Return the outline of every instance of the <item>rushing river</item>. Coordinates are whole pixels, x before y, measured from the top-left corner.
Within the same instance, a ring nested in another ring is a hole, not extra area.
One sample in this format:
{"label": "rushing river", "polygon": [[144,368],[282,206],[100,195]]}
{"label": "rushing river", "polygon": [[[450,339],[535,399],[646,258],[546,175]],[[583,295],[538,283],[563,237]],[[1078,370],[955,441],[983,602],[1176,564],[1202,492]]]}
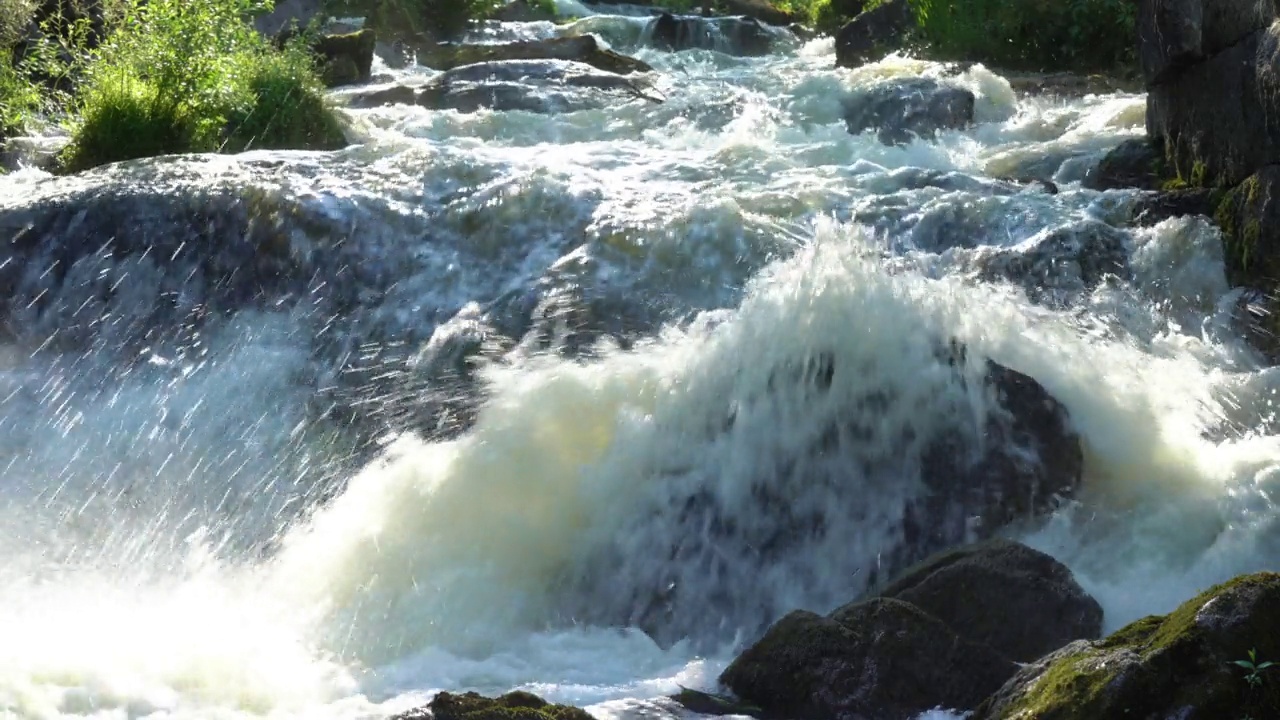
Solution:
{"label": "rushing river", "polygon": [[[1021,538],[1066,562],[1105,608],[1107,628],[1171,608],[1211,582],[1276,565],[1280,451],[1272,402],[1280,379],[1251,353],[1235,323],[1216,230],[1201,217],[1131,225],[1136,192],[1082,190],[1079,180],[1107,149],[1144,132],[1144,96],[1018,97],[1005,79],[977,65],[951,79],[977,94],[977,126],[894,147],[845,130],[840,99],[856,87],[888,78],[941,74],[944,68],[898,56],[855,71],[835,69],[831,39],[793,43],[766,57],[740,58],[702,49],[669,54],[641,46],[642,19],[598,14],[571,25],[509,24],[487,33],[492,40],[589,32],[655,66],[662,104],[640,98],[568,113],[430,111],[413,105],[349,111],[357,144],[343,151],[152,159],[59,179],[31,169],[0,178],[0,214],[107,186],[198,205],[215,189],[235,194],[250,219],[269,209],[292,253],[319,257],[296,291],[191,321],[216,286],[179,259],[216,250],[181,243],[127,256],[89,252],[55,277],[33,263],[10,287],[0,358],[0,717],[377,718],[423,703],[435,689],[529,690],[607,718],[677,711],[659,699],[682,686],[710,687],[752,625],[798,606],[827,611],[860,591],[910,479],[851,473],[847,482],[776,486],[788,506],[834,528],[760,568],[742,546],[706,543],[670,509],[699,492],[746,533],[775,519],[755,516],[750,488],[763,469],[799,457],[835,411],[771,371],[819,353],[834,360],[840,393],[892,390],[858,456],[882,469],[904,454],[899,431],[976,410],[934,367],[933,340],[945,336],[1034,377],[1067,406],[1086,446],[1085,492]],[[686,602],[673,610],[692,638],[669,646],[613,622],[661,580],[731,598],[720,615]],[[1033,278],[985,273],[997,258],[1026,256],[1053,237],[1081,243],[1100,226],[1117,238],[1127,272],[1096,282],[1070,251]],[[432,375],[460,338],[499,362]],[[673,571],[663,554],[673,543],[703,553]],[[429,77],[432,70],[376,68],[397,80]],[[1040,173],[1059,189],[998,179]],[[100,204],[67,227],[113,211]],[[143,237],[144,223],[111,231]]]}

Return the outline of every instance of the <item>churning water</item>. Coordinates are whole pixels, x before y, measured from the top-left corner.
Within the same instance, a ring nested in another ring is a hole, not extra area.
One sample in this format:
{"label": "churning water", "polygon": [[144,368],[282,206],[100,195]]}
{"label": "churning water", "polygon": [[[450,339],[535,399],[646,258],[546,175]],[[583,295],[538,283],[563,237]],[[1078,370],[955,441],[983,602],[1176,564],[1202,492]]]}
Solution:
{"label": "churning water", "polygon": [[[510,24],[489,33],[496,39],[590,32],[654,65],[663,104],[637,98],[563,114],[433,111],[404,105],[350,112],[357,145],[337,153],[252,152],[242,156],[152,159],[61,180],[28,170],[0,179],[0,212],[100,189],[147,190],[197,206],[230,191],[254,218],[270,209],[290,252],[311,264],[297,291],[193,320],[221,285],[179,259],[219,252],[185,243],[148,252],[92,252],[55,274],[34,261],[14,274],[0,370],[0,715],[7,717],[379,718],[421,703],[436,689],[528,690],[611,717],[678,712],[658,699],[682,686],[709,687],[740,642],[791,607],[827,610],[855,596],[895,538],[901,507],[914,493],[915,438],[934,425],[965,423],[988,412],[988,400],[939,366],[935,349],[946,337],[1034,377],[1066,405],[1086,447],[1086,487],[1077,499],[1019,537],[1068,563],[1105,607],[1108,628],[1172,607],[1209,583],[1275,565],[1280,446],[1272,404],[1280,379],[1248,350],[1235,323],[1215,228],[1190,216],[1143,228],[1129,224],[1137,194],[1081,190],[1079,178],[1110,147],[1143,133],[1144,97],[1118,94],[1064,100],[1017,96],[1006,80],[977,65],[951,79],[977,94],[977,127],[895,147],[845,131],[840,100],[852,89],[889,78],[944,74],[944,68],[898,56],[855,71],[834,69],[831,40],[795,43],[763,58],[643,49],[639,19],[598,14],[570,25]],[[627,621],[675,587],[667,623],[689,639],[659,645]],[[860,413],[862,433],[842,440],[841,466],[812,449],[839,413]],[[798,524],[825,528],[765,557],[757,542]],[[676,511],[695,498],[736,529],[722,535]],[[1099,280],[1087,271],[1090,252],[1118,253],[1123,272]],[[458,371],[457,344],[501,360]],[[797,370],[818,357],[828,362],[824,393]],[[997,179],[1011,174],[1055,179],[1060,191]],[[380,69],[398,82],[432,73]],[[1109,250],[1085,242],[1099,235],[1119,239]],[[95,205],[63,230],[108,211]],[[591,342],[609,329],[622,340]],[[760,503],[762,485],[780,504]]]}

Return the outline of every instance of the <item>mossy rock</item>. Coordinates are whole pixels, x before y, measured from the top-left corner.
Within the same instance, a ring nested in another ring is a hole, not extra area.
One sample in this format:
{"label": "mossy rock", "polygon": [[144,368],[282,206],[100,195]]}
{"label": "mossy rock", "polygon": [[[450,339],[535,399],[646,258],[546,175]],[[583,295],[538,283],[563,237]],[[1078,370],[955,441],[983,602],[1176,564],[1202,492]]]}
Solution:
{"label": "mossy rock", "polygon": [[372,64],[376,43],[376,34],[371,30],[364,29],[350,33],[319,36],[311,50],[322,63],[322,80],[329,87],[366,83],[370,82]]}
{"label": "mossy rock", "polygon": [[1280,574],[1267,572],[1240,577],[1205,591],[1166,616],[1152,616],[1132,623],[1102,641],[1077,641],[1025,668],[979,708],[972,720],[1088,720],[1151,719],[1208,720],[1280,717],[1280,667],[1262,669],[1255,674],[1239,664],[1255,657],[1257,663],[1280,659]]}
{"label": "mossy rock", "polygon": [[1112,150],[1093,168],[1084,177],[1082,185],[1088,189],[1103,190],[1120,188],[1159,189],[1168,179],[1162,151],[1145,138],[1126,140]]}
{"label": "mossy rock", "polygon": [[1014,664],[988,647],[960,638],[946,624],[911,604],[894,599],[878,598],[845,606],[826,618],[807,611],[794,611],[773,625],[762,639],[733,661],[719,679],[740,698],[761,708],[767,717],[802,718],[809,720],[837,720],[855,717],[873,717],[879,720],[908,720],[936,706],[969,710],[997,689],[1016,669]]}
{"label": "mossy rock", "polygon": [[582,709],[566,705],[552,704],[533,694],[521,691],[515,691],[496,698],[488,698],[473,692],[462,694],[443,692],[437,694],[425,708],[419,708],[394,716],[393,720],[594,720],[593,716]]}
{"label": "mossy rock", "polygon": [[743,715],[753,717],[761,717],[765,714],[761,709],[750,704],[715,694],[682,687],[680,692],[669,696],[672,700],[691,712],[701,715],[721,716],[726,715]]}

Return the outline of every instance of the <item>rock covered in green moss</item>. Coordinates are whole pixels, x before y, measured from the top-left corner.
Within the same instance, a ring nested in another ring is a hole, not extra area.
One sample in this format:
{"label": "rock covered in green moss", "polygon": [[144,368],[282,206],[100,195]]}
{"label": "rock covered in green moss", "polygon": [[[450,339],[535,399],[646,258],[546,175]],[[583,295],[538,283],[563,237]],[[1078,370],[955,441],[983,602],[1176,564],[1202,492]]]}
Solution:
{"label": "rock covered in green moss", "polygon": [[1102,608],[1077,582],[1070,570],[1052,557],[1020,543],[1002,539],[995,539],[939,554],[907,572],[882,590],[880,595],[908,602],[935,616],[967,638],[984,643],[1014,661],[1029,662],[1076,639],[1094,639],[1101,635],[1103,615]]}
{"label": "rock covered in green moss", "polygon": [[594,720],[593,716],[582,709],[566,705],[552,704],[533,694],[521,691],[515,691],[496,698],[488,698],[473,692],[462,694],[443,692],[437,694],[426,707],[414,709],[396,716],[391,720]]}
{"label": "rock covered in green moss", "polygon": [[950,708],[972,708],[997,689],[1015,671],[1015,665],[990,648],[959,637],[942,622],[910,604],[893,599],[880,598],[844,607],[827,618],[808,611],[793,611],[771,627],[764,637],[732,662],[719,679],[737,695],[775,717],[801,717],[814,720],[872,717],[882,720],[906,720],[939,705]]}
{"label": "rock covered in green moss", "polygon": [[1267,661],[1280,660],[1280,574],[1267,572],[1244,576],[1210,589],[1165,616],[1153,616],[1134,622],[1102,641],[1077,641],[1025,668],[980,707],[972,720],[1110,720],[1114,718],[1204,720],[1280,718],[1280,666],[1254,669]]}
{"label": "rock covered in green moss", "polygon": [[377,40],[374,31],[365,29],[349,33],[324,35],[317,39],[312,50],[322,63],[322,78],[327,86],[332,87],[370,82],[372,63]]}

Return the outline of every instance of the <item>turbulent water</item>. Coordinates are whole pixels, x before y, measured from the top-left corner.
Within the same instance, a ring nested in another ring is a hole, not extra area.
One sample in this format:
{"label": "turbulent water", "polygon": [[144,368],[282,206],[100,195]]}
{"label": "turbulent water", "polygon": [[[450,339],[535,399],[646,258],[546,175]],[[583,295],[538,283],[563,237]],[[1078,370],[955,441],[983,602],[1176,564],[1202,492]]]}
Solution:
{"label": "turbulent water", "polygon": [[[757,625],[795,606],[827,611],[862,591],[914,487],[907,430],[972,421],[990,408],[936,363],[936,341],[944,337],[1034,377],[1067,406],[1086,450],[1085,490],[1040,526],[1018,529],[1019,537],[1065,561],[1104,606],[1108,628],[1175,605],[1209,583],[1275,564],[1280,448],[1272,402],[1280,380],[1243,343],[1214,228],[1198,217],[1131,226],[1136,193],[1081,190],[1080,177],[1110,147],[1143,133],[1144,97],[1120,94],[1061,99],[1016,96],[1008,81],[977,65],[954,79],[977,94],[977,126],[897,147],[845,131],[840,100],[853,89],[888,78],[944,73],[944,68],[897,56],[855,71],[835,70],[830,39],[793,43],[766,57],[737,58],[706,49],[668,53],[642,47],[642,19],[597,14],[569,25],[508,24],[487,32],[493,40],[590,32],[655,66],[663,104],[631,98],[604,109],[555,114],[435,111],[405,106],[349,111],[357,144],[342,152],[155,159],[58,180],[31,169],[0,179],[0,208],[105,182],[126,186],[250,188],[263,203],[290,203],[342,230],[342,273],[305,278],[309,292],[351,281],[340,311],[295,294],[205,321],[138,330],[157,298],[195,293],[192,276],[161,260],[88,258],[55,284],[33,269],[14,292],[0,366],[0,716],[380,718],[423,702],[437,689],[528,690],[611,717],[678,712],[659,698],[681,686],[707,687]],[[1006,259],[1031,256],[1054,237],[1080,238],[1103,222],[1116,226],[1128,272],[1098,282],[1070,252],[1033,274]],[[875,391],[893,400],[864,412],[867,430],[851,451],[863,470],[836,473],[808,450],[847,402]],[[752,499],[763,476],[792,513],[828,529],[763,562],[751,542],[780,523]],[[625,624],[645,598],[675,587],[686,594],[670,610],[689,639],[668,646]],[[494,358],[471,384],[430,374],[459,336]],[[697,496],[740,530],[727,542],[674,510]],[[793,369],[818,356],[832,360],[831,391],[818,397]],[[501,327],[507,306],[522,306],[519,332]],[[998,179],[1039,174],[1060,190]],[[432,71],[380,69],[392,79],[423,78]],[[698,600],[705,591],[725,600],[709,613]],[[326,402],[347,407],[347,414],[316,413]]]}

